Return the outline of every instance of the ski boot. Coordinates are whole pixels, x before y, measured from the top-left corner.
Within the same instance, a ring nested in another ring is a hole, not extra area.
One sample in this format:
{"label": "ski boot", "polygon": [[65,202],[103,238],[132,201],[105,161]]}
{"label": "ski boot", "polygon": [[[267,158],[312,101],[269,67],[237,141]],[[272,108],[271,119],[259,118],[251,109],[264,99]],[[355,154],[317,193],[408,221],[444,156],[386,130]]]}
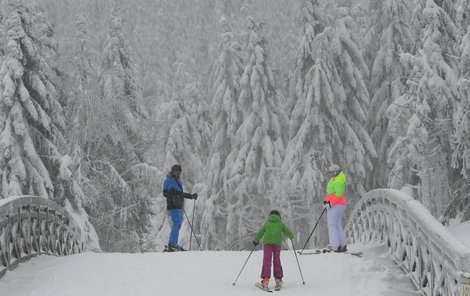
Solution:
{"label": "ski boot", "polygon": [[343,246],[339,246],[333,251],[337,253],[342,253],[347,252],[347,246],[345,245]]}
{"label": "ski boot", "polygon": [[260,284],[257,285],[257,287],[265,291],[270,291],[269,286],[269,278],[263,278],[263,279]]}
{"label": "ski boot", "polygon": [[171,244],[169,244],[165,246],[164,252],[174,252],[178,251],[177,248],[178,247]]}
{"label": "ski boot", "polygon": [[281,278],[276,278],[275,281],[275,286],[274,290],[276,291],[280,291],[282,287],[283,283]]}

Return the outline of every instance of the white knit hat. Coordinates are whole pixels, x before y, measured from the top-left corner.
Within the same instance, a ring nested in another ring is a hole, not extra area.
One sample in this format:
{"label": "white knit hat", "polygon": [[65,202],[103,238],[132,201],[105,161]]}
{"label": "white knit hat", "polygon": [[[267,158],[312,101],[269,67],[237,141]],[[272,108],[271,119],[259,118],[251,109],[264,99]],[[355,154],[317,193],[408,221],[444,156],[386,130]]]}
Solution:
{"label": "white knit hat", "polygon": [[334,172],[336,173],[340,171],[341,170],[339,166],[340,165],[333,164],[332,163],[328,169],[328,172]]}

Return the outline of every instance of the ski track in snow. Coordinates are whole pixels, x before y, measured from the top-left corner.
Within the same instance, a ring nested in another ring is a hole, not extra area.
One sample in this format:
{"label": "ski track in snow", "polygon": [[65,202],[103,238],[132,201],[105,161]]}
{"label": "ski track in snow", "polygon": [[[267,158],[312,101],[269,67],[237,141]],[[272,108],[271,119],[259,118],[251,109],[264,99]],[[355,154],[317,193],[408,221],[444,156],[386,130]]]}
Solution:
{"label": "ski track in snow", "polygon": [[[40,256],[22,264],[13,271],[7,273],[0,281],[0,295],[17,296],[109,296],[202,295],[206,296],[235,295],[259,295],[265,293],[253,286],[259,279],[262,261],[262,251],[254,251],[234,287],[232,284],[248,256],[248,251],[233,252],[227,251],[197,251],[173,253],[156,253],[134,254],[110,253],[103,254],[86,253],[64,257]],[[284,286],[282,291],[273,293],[282,293],[282,295],[315,295],[319,296],[346,295],[384,295],[388,296],[415,295],[412,284],[392,261],[384,247],[374,245],[360,246],[354,245],[349,248],[356,250],[362,249],[365,254],[363,258],[342,254],[325,254],[314,256],[298,256],[306,284],[302,286],[302,282],[293,250],[284,250],[281,255],[284,271]],[[272,280],[270,286],[275,286]]]}

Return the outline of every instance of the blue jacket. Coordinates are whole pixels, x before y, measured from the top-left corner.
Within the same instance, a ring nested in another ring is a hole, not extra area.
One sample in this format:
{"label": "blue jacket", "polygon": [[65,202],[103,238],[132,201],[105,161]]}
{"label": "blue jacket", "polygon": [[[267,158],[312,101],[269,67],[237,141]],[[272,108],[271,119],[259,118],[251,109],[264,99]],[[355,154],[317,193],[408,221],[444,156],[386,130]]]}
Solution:
{"label": "blue jacket", "polygon": [[166,178],[163,184],[163,194],[167,199],[167,209],[182,209],[184,204],[184,198],[191,199],[191,194],[183,192],[183,186],[181,180],[175,179],[173,175],[169,172],[166,176]]}
{"label": "blue jacket", "polygon": [[172,175],[171,172],[167,173],[166,178],[163,184],[163,189],[164,191],[168,191],[171,189],[173,189],[179,192],[182,192],[183,190],[183,186],[181,180],[179,180],[175,179],[173,175]]}

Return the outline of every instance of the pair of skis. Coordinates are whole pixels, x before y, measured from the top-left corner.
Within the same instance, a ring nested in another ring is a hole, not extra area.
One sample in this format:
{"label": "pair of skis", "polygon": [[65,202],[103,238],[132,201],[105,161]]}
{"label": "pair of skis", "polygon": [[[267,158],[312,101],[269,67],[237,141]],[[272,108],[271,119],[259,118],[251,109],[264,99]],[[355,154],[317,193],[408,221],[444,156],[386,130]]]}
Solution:
{"label": "pair of skis", "polygon": [[363,252],[359,251],[360,252],[345,251],[347,252],[335,252],[331,250],[325,249],[315,249],[315,250],[307,252],[302,252],[298,251],[299,254],[302,255],[316,255],[320,254],[331,253],[346,254],[358,257],[362,257],[363,256]]}

